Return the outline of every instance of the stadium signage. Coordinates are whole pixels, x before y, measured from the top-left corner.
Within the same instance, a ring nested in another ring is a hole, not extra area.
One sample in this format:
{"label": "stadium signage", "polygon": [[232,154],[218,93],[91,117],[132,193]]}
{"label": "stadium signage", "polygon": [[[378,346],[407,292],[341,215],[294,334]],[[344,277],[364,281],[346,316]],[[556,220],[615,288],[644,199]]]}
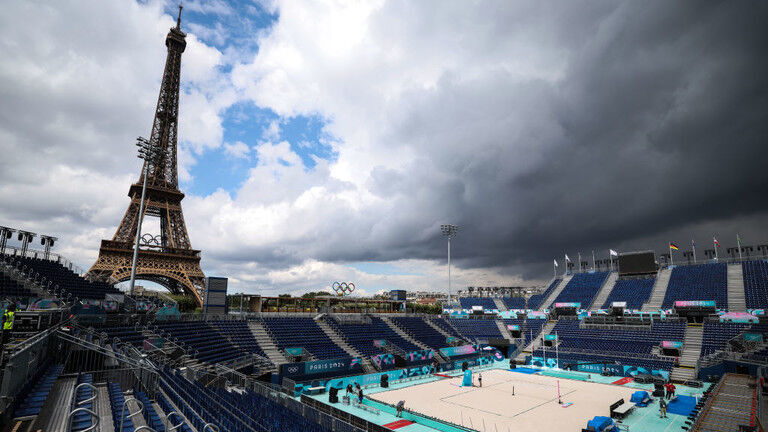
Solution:
{"label": "stadium signage", "polygon": [[662,341],[662,348],[681,349],[682,347],[682,342],[674,341]]}
{"label": "stadium signage", "polygon": [[513,331],[518,331],[520,330],[520,326],[518,325],[512,325],[508,324],[507,327],[508,330]]}
{"label": "stadium signage", "polygon": [[290,348],[285,348],[285,352],[290,355],[293,356],[302,356],[303,354],[303,347],[288,347]]}
{"label": "stadium signage", "polygon": [[478,352],[473,345],[462,345],[464,346],[453,347],[449,347],[441,348],[440,351],[443,354],[448,357],[452,357],[454,356],[472,354]]}
{"label": "stadium signage", "polygon": [[308,375],[313,375],[337,372],[350,372],[360,370],[362,367],[360,358],[345,358],[341,359],[321,360],[308,362],[288,363],[281,366],[281,375],[293,378]]}
{"label": "stadium signage", "polygon": [[687,307],[710,307],[712,308],[717,307],[715,301],[709,300],[706,301],[702,300],[695,301],[675,301],[674,305],[676,308]]}
{"label": "stadium signage", "polygon": [[577,302],[558,302],[560,303],[555,303],[554,307],[557,308],[571,308],[580,309],[581,303]]}

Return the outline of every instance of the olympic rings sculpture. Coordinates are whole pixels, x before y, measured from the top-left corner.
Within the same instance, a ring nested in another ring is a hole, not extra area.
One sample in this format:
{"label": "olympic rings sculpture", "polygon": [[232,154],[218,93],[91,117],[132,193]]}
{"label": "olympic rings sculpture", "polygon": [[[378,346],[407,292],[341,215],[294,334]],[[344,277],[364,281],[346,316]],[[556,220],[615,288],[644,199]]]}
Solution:
{"label": "olympic rings sculpture", "polygon": [[332,284],[332,288],[338,295],[343,296],[351,294],[355,289],[355,284],[350,282],[349,283],[345,282],[335,282]]}

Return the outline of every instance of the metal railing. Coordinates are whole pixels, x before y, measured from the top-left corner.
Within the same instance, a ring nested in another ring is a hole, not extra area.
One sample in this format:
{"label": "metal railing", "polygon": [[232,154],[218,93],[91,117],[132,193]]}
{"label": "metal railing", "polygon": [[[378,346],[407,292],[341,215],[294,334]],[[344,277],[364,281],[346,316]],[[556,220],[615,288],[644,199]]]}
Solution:
{"label": "metal railing", "polygon": [[21,390],[27,382],[40,373],[52,357],[57,327],[53,327],[25,341],[15,347],[17,351],[9,356],[2,372],[2,382],[0,386],[0,420],[7,419],[8,409],[13,403]]}
{"label": "metal railing", "polygon": [[67,431],[72,431],[72,422],[75,415],[82,412],[90,415],[96,421],[91,426],[87,428],[80,431],[81,432],[87,432],[95,430],[98,428],[100,422],[100,418],[98,414],[91,410],[86,408],[78,408],[71,411],[68,416],[67,421]]}

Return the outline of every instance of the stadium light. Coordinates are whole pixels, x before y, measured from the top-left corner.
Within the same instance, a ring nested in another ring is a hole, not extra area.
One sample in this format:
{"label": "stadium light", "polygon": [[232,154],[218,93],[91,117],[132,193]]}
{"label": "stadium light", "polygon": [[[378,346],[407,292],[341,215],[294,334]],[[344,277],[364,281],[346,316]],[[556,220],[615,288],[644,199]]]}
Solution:
{"label": "stadium light", "polygon": [[3,226],[0,226],[0,255],[4,254],[7,242],[8,239],[12,237],[13,233],[16,231],[15,229]]}
{"label": "stadium light", "polygon": [[138,137],[136,145],[138,148],[138,158],[144,160],[142,173],[143,181],[139,215],[132,261],[129,294],[134,296],[135,278],[141,229],[144,215],[145,198],[149,168],[150,164],[157,166],[157,160],[161,154],[161,150],[157,145],[142,137]]}
{"label": "stadium light", "polygon": [[444,236],[447,237],[448,242],[447,246],[448,256],[448,302],[451,303],[451,238],[455,237],[455,236],[459,229],[458,225],[448,224],[442,224],[441,227],[441,231]]}
{"label": "stadium light", "polygon": [[41,243],[44,247],[44,255],[46,260],[48,260],[50,256],[50,250],[51,248],[58,239],[58,238],[46,235],[41,235]]}

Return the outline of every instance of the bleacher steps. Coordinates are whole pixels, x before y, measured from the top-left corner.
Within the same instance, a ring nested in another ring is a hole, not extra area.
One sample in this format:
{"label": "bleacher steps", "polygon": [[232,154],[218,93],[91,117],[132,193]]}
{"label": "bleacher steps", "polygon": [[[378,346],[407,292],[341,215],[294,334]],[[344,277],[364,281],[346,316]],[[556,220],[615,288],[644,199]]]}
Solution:
{"label": "bleacher steps", "polygon": [[248,324],[250,330],[259,345],[272,363],[278,366],[282,364],[288,363],[288,359],[285,356],[279,349],[270,335],[264,326],[261,321],[249,321]]}
{"label": "bleacher steps", "polygon": [[671,269],[661,269],[658,273],[649,300],[642,306],[642,311],[655,311],[661,308],[665,297],[671,275]]}
{"label": "bleacher steps", "polygon": [[501,298],[493,298],[494,303],[499,311],[507,311],[508,309],[504,303],[503,302]]}
{"label": "bleacher steps", "polygon": [[683,345],[683,350],[678,360],[680,367],[674,367],[670,375],[671,380],[679,382],[694,379],[696,375],[696,368],[697,360],[700,358],[703,338],[703,327],[700,325],[687,324]]}
{"label": "bleacher steps", "polygon": [[536,335],[516,358],[516,362],[521,363],[524,361],[526,355],[531,355],[533,352],[536,345],[536,342],[540,339],[541,335],[548,334],[552,331],[557,323],[557,320],[550,320],[542,327],[540,333]]}
{"label": "bleacher steps", "polygon": [[76,378],[72,377],[59,378],[54,384],[39,414],[32,424],[30,430],[34,431],[38,430],[49,431],[66,430],[66,418],[70,411],[74,390],[76,383]]}
{"label": "bleacher steps", "polygon": [[743,273],[743,268],[741,263],[727,265],[727,292],[728,310],[733,311],[746,311],[745,292]]}
{"label": "bleacher steps", "polygon": [[348,344],[345,339],[324,321],[326,317],[322,317],[314,320],[327,336],[338,346],[346,352],[352,357],[357,357],[362,359],[362,365],[365,372],[372,372],[377,371],[369,358],[363,355],[353,347]]}
{"label": "bleacher steps", "polygon": [[386,323],[389,327],[406,340],[424,350],[431,350],[430,347],[415,339],[410,335],[402,329],[394,322],[390,318],[385,316],[381,316],[382,321]]}
{"label": "bleacher steps", "polygon": [[605,302],[608,298],[610,294],[613,290],[618,280],[618,272],[612,271],[606,279],[603,285],[598,293],[595,297],[592,303],[588,309],[599,309]]}
{"label": "bleacher steps", "polygon": [[424,319],[424,320],[426,324],[433,328],[434,329],[447,338],[447,337],[451,337],[453,336],[449,334],[439,326],[434,323],[431,319],[427,318]]}
{"label": "bleacher steps", "polygon": [[539,306],[539,310],[543,310],[548,308],[560,294],[568,283],[572,279],[573,275],[568,275],[563,278],[553,291],[551,292],[549,297]]}
{"label": "bleacher steps", "polygon": [[105,432],[113,431],[113,420],[110,403],[108,389],[105,383],[97,384],[97,398],[94,402],[95,412],[100,416],[99,427],[98,431]]}
{"label": "bleacher steps", "polygon": [[514,339],[509,331],[506,326],[506,323],[501,320],[495,319],[494,321],[496,324],[499,330],[504,338],[511,341],[514,340]]}

